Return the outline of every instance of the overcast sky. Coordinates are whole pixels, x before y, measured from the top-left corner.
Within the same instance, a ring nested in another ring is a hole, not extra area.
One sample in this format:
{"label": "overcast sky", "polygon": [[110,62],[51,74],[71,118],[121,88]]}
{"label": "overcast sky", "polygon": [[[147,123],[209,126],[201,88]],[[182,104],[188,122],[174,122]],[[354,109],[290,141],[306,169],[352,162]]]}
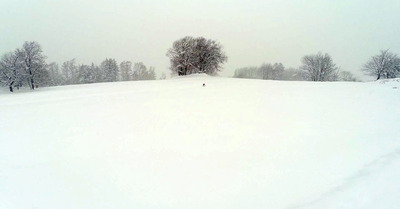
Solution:
{"label": "overcast sky", "polygon": [[1,54],[21,46],[24,41],[38,41],[42,46],[48,62],[62,62],[75,58],[82,64],[99,63],[106,58],[114,58],[119,62],[126,60],[137,62],[141,61],[150,66],[155,66],[158,75],[162,72],[168,73],[169,61],[165,54],[174,41],[185,36],[201,36],[218,40],[224,47],[228,60],[221,75],[231,77],[236,68],[247,66],[258,66],[265,62],[281,62],[287,67],[298,67],[302,56],[320,51],[328,53],[333,57],[334,62],[344,70],[350,71],[361,77],[360,67],[373,55],[384,49],[389,49],[393,52],[400,54],[400,0],[394,0],[245,0],[241,1],[229,0],[149,0],[145,1],[121,0],[0,0],[0,50]]}

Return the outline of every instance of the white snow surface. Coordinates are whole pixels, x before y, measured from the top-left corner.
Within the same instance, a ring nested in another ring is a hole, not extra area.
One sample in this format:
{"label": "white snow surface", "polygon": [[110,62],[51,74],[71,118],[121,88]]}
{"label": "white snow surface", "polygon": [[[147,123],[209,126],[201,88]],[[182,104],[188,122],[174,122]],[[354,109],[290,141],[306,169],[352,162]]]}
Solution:
{"label": "white snow surface", "polygon": [[89,209],[129,209],[133,208],[150,209],[193,209],[340,208],[400,208],[400,82],[396,80],[364,83],[335,82],[329,83],[272,81],[225,78],[196,75],[169,80],[107,83],[45,88],[40,88],[32,92],[0,93],[0,209]]}

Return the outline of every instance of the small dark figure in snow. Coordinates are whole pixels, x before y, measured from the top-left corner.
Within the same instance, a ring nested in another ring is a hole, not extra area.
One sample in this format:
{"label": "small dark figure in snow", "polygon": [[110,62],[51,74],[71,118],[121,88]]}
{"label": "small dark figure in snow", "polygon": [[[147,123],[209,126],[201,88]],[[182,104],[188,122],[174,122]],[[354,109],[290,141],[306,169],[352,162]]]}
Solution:
{"label": "small dark figure in snow", "polygon": [[203,87],[207,86],[205,85],[207,84],[203,83]]}

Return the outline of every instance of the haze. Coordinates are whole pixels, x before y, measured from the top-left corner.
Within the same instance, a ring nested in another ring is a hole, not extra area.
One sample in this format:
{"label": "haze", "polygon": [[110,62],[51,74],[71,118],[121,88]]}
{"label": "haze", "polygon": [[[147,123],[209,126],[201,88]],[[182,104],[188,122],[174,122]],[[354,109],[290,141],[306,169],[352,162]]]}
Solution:
{"label": "haze", "polygon": [[165,54],[174,41],[185,36],[201,36],[218,40],[224,47],[228,60],[221,75],[232,76],[235,69],[246,66],[258,66],[265,62],[281,62],[287,67],[298,67],[302,56],[320,51],[328,53],[332,56],[335,63],[343,70],[349,71],[364,79],[360,68],[371,56],[377,54],[382,49],[389,49],[395,53],[400,53],[400,1],[396,0],[379,1],[375,0],[330,1],[314,0],[304,1],[296,0],[288,1],[268,0],[246,1],[217,1],[213,0],[183,1],[163,1],[159,0],[143,1],[119,0],[110,1],[98,0],[94,1],[62,0],[58,1],[42,0],[0,0],[1,5],[0,21],[1,25],[0,42],[0,52],[4,53],[21,46],[24,41],[38,41],[42,46],[48,62],[54,61],[60,63],[75,58],[80,63],[89,64],[93,62],[98,64],[106,58],[115,58],[119,62],[126,60],[134,62],[143,62],[149,66],[154,66],[158,75],[162,72],[168,73],[169,61]]}

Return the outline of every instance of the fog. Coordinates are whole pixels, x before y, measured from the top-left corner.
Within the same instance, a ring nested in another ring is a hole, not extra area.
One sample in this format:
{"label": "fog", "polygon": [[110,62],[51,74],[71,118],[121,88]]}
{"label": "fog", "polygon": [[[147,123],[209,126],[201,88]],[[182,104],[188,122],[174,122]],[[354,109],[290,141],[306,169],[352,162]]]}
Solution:
{"label": "fog", "polygon": [[61,0],[57,1],[43,0],[0,0],[1,14],[0,53],[13,50],[25,41],[38,41],[42,46],[48,62],[54,61],[60,63],[75,58],[80,63],[99,63],[106,58],[114,58],[119,62],[126,60],[134,62],[143,62],[150,66],[154,66],[158,75],[164,72],[169,73],[169,60],[165,53],[174,41],[185,36],[202,36],[219,41],[224,47],[228,60],[221,75],[232,76],[235,69],[246,66],[258,66],[265,62],[281,62],[287,67],[298,67],[302,56],[319,52],[329,53],[341,70],[349,71],[362,78],[367,79],[359,69],[373,55],[377,54],[382,49],[389,49],[395,53],[400,53],[400,28],[400,1],[394,0],[380,1],[376,0],[328,1],[317,0],[301,1],[256,0],[252,1],[220,1],[210,0],[182,1],[163,1],[159,0],[141,1],[119,0],[110,1],[100,0],[95,1]]}

